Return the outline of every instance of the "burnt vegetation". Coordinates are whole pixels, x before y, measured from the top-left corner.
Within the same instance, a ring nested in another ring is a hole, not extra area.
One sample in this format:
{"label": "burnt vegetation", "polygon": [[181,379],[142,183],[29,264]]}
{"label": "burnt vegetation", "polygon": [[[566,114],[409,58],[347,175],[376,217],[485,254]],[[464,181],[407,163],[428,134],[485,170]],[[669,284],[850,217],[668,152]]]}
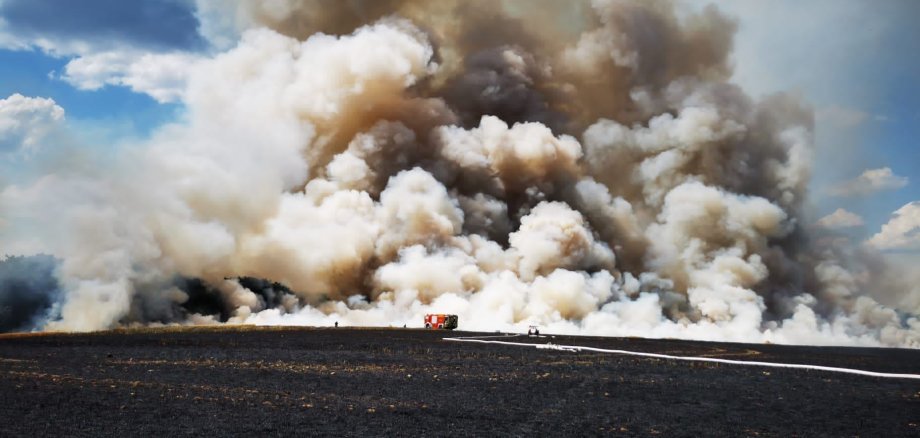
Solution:
{"label": "burnt vegetation", "polygon": [[[285,435],[308,434],[347,436],[424,434],[520,436],[535,433],[561,435],[770,436],[855,435],[878,436],[915,435],[920,431],[920,382],[810,371],[684,362],[585,352],[578,353],[444,341],[442,332],[405,329],[319,329],[224,326],[191,328],[135,329],[77,335],[5,335],[0,342],[0,435],[107,436],[149,434]],[[674,354],[839,366],[886,372],[917,373],[920,353],[914,350],[805,347],[560,336],[508,340],[570,344]]]}

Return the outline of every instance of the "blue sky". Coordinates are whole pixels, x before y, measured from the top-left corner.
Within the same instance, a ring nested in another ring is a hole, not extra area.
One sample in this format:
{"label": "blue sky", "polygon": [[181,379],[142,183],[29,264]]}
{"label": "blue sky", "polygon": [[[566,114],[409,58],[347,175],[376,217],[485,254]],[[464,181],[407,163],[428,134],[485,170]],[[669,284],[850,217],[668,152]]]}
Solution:
{"label": "blue sky", "polygon": [[51,1],[46,0],[6,0],[0,4],[0,13],[6,21],[8,31],[22,37],[31,39],[51,37],[92,42],[97,45],[113,45],[119,42],[125,42],[131,45],[157,49],[204,49],[207,43],[197,30],[198,23],[190,3],[178,0],[136,1],[112,0]]}
{"label": "blue sky", "polygon": [[[736,40],[736,80],[755,96],[778,91],[800,92],[816,110],[816,157],[811,192],[815,216],[824,216],[842,207],[863,217],[866,225],[853,231],[863,237],[876,233],[896,209],[920,198],[920,99],[920,29],[914,22],[920,15],[920,2],[905,0],[866,1],[846,0],[812,0],[807,2],[739,0],[720,4],[721,8],[739,17],[741,25]],[[859,196],[831,196],[828,191],[848,180],[852,181],[868,169],[887,168],[896,176],[906,178],[908,184]]]}
{"label": "blue sky", "polygon": [[[863,224],[847,228],[862,240],[876,234],[896,210],[920,198],[920,55],[920,27],[913,22],[920,16],[920,2],[907,0],[865,1],[848,0],[774,1],[739,0],[720,4],[720,8],[737,17],[740,24],[735,46],[736,81],[756,97],[783,90],[800,94],[815,107],[817,140],[810,213],[813,221],[842,209],[861,218]],[[131,138],[141,138],[182,115],[181,91],[176,89],[184,66],[213,49],[201,33],[194,0],[162,0],[140,1],[106,0],[58,1],[47,0],[0,0],[0,100],[14,94],[51,99],[66,112],[65,126],[83,134],[79,147],[111,149]],[[0,159],[0,187],[26,175],[27,159]],[[161,70],[145,69],[146,65],[167,66]],[[689,2],[691,8],[705,3]]]}
{"label": "blue sky", "polygon": [[96,90],[81,90],[61,80],[50,77],[63,70],[69,59],[65,57],[55,57],[36,50],[22,51],[0,50],[0,98],[4,98],[16,93],[29,96],[51,97],[61,106],[66,109],[68,119],[75,122],[97,123],[101,126],[108,125],[122,133],[126,125],[130,127],[132,132],[139,135],[147,135],[156,127],[173,119],[180,110],[182,105],[175,103],[159,103],[146,94],[133,92],[128,88],[111,86]]}
{"label": "blue sky", "polygon": [[184,0],[164,0],[133,2],[110,0],[55,1],[50,0],[0,0],[0,33],[0,95],[1,99],[16,93],[32,97],[49,97],[66,110],[68,123],[98,131],[111,131],[112,136],[145,136],[158,126],[175,118],[182,110],[176,102],[159,102],[147,94],[135,92],[128,87],[106,86],[95,89],[80,86],[61,78],[68,63],[77,58],[107,51],[161,52],[166,51],[200,51],[207,48],[207,43],[198,31],[198,23],[192,3]]}

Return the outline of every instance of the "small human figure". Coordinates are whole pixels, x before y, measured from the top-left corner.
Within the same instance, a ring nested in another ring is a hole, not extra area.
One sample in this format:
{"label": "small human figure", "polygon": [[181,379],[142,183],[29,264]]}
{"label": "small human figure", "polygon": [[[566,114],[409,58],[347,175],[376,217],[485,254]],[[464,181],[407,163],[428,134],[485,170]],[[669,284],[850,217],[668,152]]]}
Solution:
{"label": "small human figure", "polygon": [[334,324],[336,328],[340,325],[339,324],[338,321],[335,321],[335,324]]}

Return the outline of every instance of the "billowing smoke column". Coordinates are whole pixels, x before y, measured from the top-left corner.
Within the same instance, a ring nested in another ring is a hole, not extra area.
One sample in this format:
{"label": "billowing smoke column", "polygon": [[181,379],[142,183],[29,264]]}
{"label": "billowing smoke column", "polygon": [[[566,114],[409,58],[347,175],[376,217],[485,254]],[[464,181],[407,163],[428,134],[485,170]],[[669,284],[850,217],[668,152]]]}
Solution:
{"label": "billowing smoke column", "polygon": [[[548,332],[762,342],[920,346],[920,291],[888,280],[887,269],[858,250],[812,232],[799,220],[809,176],[813,123],[811,109],[790,95],[754,100],[729,81],[734,23],[711,6],[698,12],[679,10],[667,1],[519,2],[473,2],[288,0],[240,3],[228,19],[242,30],[238,44],[194,67],[186,95],[187,117],[121,156],[115,171],[101,177],[51,180],[48,190],[66,186],[68,206],[60,216],[68,228],[56,254],[64,260],[57,273],[64,291],[59,317],[43,326],[55,330],[95,330],[120,325],[163,323],[200,324],[222,322],[272,324],[419,325],[425,312],[459,313],[462,328],[476,330],[519,329],[535,323]],[[199,0],[199,8],[213,16],[225,3]]]}

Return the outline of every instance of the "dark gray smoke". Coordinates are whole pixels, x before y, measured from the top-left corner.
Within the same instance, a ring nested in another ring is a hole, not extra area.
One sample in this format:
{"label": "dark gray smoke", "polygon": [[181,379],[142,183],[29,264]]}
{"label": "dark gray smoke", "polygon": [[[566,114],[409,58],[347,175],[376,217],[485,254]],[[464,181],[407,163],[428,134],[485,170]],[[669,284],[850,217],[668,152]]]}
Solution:
{"label": "dark gray smoke", "polygon": [[464,59],[462,74],[450,78],[441,93],[446,102],[459,116],[465,127],[472,128],[476,126],[483,115],[494,115],[509,123],[530,122],[542,123],[557,132],[567,132],[566,115],[553,109],[547,91],[542,91],[537,88],[545,79],[547,66],[540,67],[531,54],[520,48],[508,46],[487,49],[476,53]]}
{"label": "dark gray smoke", "polygon": [[54,307],[63,297],[55,272],[61,262],[50,255],[26,256],[8,256],[0,262],[0,333],[9,332],[28,331],[41,328],[46,321],[54,317]]}

